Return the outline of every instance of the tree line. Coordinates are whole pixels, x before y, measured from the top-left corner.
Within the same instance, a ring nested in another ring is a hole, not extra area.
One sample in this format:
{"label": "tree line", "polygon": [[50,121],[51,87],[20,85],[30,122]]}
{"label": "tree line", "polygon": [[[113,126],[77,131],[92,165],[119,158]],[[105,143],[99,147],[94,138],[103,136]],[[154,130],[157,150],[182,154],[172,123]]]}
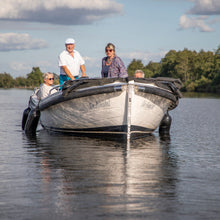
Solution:
{"label": "tree line", "polygon": [[167,77],[178,78],[182,81],[183,85],[182,91],[191,92],[205,92],[220,93],[220,45],[214,52],[201,50],[200,52],[192,51],[185,49],[181,51],[170,50],[160,62],[149,62],[145,67],[141,60],[134,59],[128,66],[127,71],[128,69],[129,76],[133,76],[136,69],[141,69],[145,74],[145,78],[152,77]]}
{"label": "tree line", "polygon": [[[185,49],[181,51],[171,50],[162,58],[160,62],[154,62],[150,61],[147,65],[143,65],[142,60],[137,59],[133,59],[127,68],[129,76],[134,76],[135,70],[139,69],[143,70],[146,78],[159,77],[167,77],[178,78],[182,81],[183,85],[182,91],[191,92],[205,92],[220,93],[220,46],[215,50],[206,52],[202,50],[198,52]],[[31,88],[38,87],[43,81],[43,73],[41,72],[39,67],[33,67],[32,72],[26,75],[28,77],[18,77],[14,79],[10,74],[6,73],[0,73],[0,88],[11,88],[15,87],[20,88]],[[57,84],[59,83],[58,79],[58,75],[54,74],[55,79],[54,83]]]}
{"label": "tree line", "polygon": [[[31,72],[25,77],[18,77],[14,79],[9,73],[0,73],[0,88],[30,88],[32,89],[36,87],[40,87],[38,86],[43,83],[43,74],[40,69],[39,67],[33,67]],[[58,84],[59,83],[58,76],[57,74],[53,73],[54,75],[55,81],[54,79],[54,84]]]}

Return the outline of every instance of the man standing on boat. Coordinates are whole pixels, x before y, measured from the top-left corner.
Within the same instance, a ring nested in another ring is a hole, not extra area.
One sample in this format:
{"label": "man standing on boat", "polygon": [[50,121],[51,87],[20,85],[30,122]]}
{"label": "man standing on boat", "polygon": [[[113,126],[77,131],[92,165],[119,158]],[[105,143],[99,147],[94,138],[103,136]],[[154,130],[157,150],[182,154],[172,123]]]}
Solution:
{"label": "man standing on boat", "polygon": [[66,51],[65,49],[59,56],[59,62],[60,72],[59,81],[61,86],[65,81],[70,80],[74,80],[79,78],[79,73],[81,69],[82,75],[82,77],[87,77],[86,73],[85,72],[85,62],[84,60],[78,51],[74,50],[75,46],[75,40],[71,38],[68,38],[65,42]]}

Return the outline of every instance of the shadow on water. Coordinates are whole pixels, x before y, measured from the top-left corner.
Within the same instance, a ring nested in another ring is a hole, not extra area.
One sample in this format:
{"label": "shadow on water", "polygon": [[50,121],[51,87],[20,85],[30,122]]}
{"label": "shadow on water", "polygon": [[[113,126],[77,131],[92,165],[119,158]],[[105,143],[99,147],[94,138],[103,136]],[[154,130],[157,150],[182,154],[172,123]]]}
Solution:
{"label": "shadow on water", "polygon": [[[30,137],[24,136],[27,142],[27,150],[30,154],[34,154],[38,160],[35,162],[40,164],[41,170],[41,175],[43,187],[47,189],[46,193],[50,194],[50,186],[56,184],[56,189],[53,189],[56,199],[51,206],[56,206],[58,214],[63,215],[72,216],[73,214],[79,218],[85,218],[85,216],[93,216],[95,220],[104,216],[111,217],[111,219],[130,219],[140,217],[146,217],[150,215],[156,216],[160,216],[163,211],[168,210],[168,214],[175,216],[176,195],[175,191],[177,176],[177,162],[170,151],[170,139],[159,139],[153,135],[148,136],[132,140],[128,149],[126,141],[108,136],[108,138],[98,137],[91,137],[57,134],[59,133],[52,133],[42,130],[35,136]],[[167,202],[167,198],[170,198],[170,203]]]}

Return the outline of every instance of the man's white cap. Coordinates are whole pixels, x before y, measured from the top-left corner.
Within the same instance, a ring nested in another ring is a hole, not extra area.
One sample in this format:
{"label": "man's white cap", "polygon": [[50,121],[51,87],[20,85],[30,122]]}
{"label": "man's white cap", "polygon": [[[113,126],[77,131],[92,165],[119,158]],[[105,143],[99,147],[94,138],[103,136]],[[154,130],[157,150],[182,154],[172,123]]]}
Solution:
{"label": "man's white cap", "polygon": [[75,40],[72,38],[68,38],[67,40],[66,38],[65,44],[75,44]]}

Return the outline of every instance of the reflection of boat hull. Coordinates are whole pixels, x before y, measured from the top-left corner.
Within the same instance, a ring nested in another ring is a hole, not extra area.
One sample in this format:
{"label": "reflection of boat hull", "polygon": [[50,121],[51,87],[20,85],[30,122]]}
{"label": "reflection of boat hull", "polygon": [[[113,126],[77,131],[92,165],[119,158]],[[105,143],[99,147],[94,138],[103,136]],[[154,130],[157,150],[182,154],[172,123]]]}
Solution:
{"label": "reflection of boat hull", "polygon": [[173,91],[173,87],[177,92],[178,90],[173,82],[164,80],[134,79],[130,80],[126,79],[85,79],[71,82],[66,87],[64,86],[63,91],[52,95],[46,98],[39,103],[39,109],[41,114],[40,119],[41,125],[47,130],[63,132],[98,133],[122,133],[126,134],[127,132],[134,133],[152,133],[159,125],[166,112],[176,107],[178,103],[178,93]]}

